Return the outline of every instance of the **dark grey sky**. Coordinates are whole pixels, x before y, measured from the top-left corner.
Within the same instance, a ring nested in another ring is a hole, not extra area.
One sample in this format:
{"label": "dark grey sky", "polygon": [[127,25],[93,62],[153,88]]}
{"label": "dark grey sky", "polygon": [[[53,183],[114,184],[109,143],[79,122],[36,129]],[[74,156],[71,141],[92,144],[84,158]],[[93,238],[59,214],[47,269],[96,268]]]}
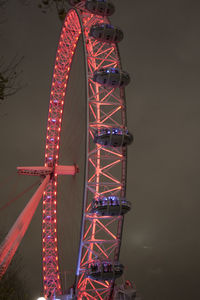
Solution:
{"label": "dark grey sky", "polygon": [[[117,11],[112,17],[112,22],[124,30],[125,36],[120,46],[123,68],[130,73],[133,82],[126,88],[127,101],[128,127],[135,136],[135,143],[129,148],[128,169],[128,200],[133,201],[133,210],[126,216],[121,255],[121,260],[126,267],[125,278],[134,280],[145,300],[179,300],[198,299],[200,292],[199,278],[200,274],[200,244],[199,233],[200,223],[199,212],[200,138],[199,134],[200,118],[200,99],[199,84],[200,50],[199,1],[180,0],[166,1],[113,0]],[[16,1],[11,1],[5,13],[7,20],[1,27],[1,54],[10,59],[15,53],[26,56],[22,64],[23,72],[23,80],[27,86],[1,106],[0,130],[1,134],[0,180],[13,173],[13,181],[6,184],[1,190],[1,204],[5,203],[10,196],[15,195],[15,166],[43,164],[48,104],[54,60],[61,26],[54,10],[43,16],[34,3],[27,8]],[[39,295],[41,288],[41,206],[35,216],[19,250],[24,258],[24,269],[33,298]],[[77,219],[80,207],[78,202],[67,204],[60,203],[60,210],[64,211],[60,224],[60,236],[62,240],[61,263],[66,264],[61,268],[70,271],[73,267],[79,231]],[[8,230],[26,203],[30,194],[17,202],[0,217],[0,225],[3,230]],[[79,100],[80,96],[77,90],[78,83],[80,92],[83,85],[83,79],[77,66],[81,61],[81,55],[75,61],[71,88],[73,99]],[[78,188],[81,184],[70,179],[62,179],[63,190],[62,195],[63,200],[70,194],[76,195]],[[76,139],[66,130],[67,141],[63,145],[63,153],[69,151],[68,160],[79,159],[81,148],[69,158],[71,148],[75,149]],[[78,106],[65,106],[69,116],[77,112],[76,120],[83,121],[80,102]],[[20,177],[17,192],[34,182],[33,178]],[[81,141],[79,126],[76,130],[76,137]],[[69,119],[64,125],[68,128],[73,119]],[[66,192],[67,186],[72,186],[74,190]],[[76,128],[72,123],[71,128]]]}

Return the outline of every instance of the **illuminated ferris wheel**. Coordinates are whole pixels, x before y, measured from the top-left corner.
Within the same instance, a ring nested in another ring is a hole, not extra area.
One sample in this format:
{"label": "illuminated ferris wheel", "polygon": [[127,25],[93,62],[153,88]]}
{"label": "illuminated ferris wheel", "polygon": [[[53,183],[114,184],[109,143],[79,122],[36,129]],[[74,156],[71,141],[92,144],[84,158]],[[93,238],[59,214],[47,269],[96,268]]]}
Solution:
{"label": "illuminated ferris wheel", "polygon": [[119,52],[117,45],[123,38],[123,31],[118,27],[111,25],[108,17],[114,13],[114,5],[108,0],[69,0],[72,7],[67,13],[62,29],[55,62],[51,91],[48,118],[44,167],[18,167],[18,174],[37,175],[45,178],[38,190],[18,219],[0,248],[0,277],[3,275],[28,227],[29,223],[43,193],[43,218],[42,222],[43,258],[43,283],[45,299],[53,299],[57,296],[62,297],[57,240],[57,188],[59,175],[74,175],[79,172],[79,168],[76,164],[69,166],[59,164],[60,141],[64,106],[70,71],[76,47],[82,35],[85,66],[86,91],[85,104],[85,125],[86,129],[85,138],[85,149],[82,154],[85,158],[84,171],[84,189],[80,241],[75,280],[70,299],[82,299],[107,300],[112,299],[115,279],[119,278],[123,273],[124,267],[119,261],[124,216],[131,208],[131,204],[126,198],[127,146],[133,142],[133,135],[127,130],[126,112],[125,87],[130,81],[129,75],[126,71],[122,70]]}
{"label": "illuminated ferris wheel", "polygon": [[59,272],[57,244],[57,221],[56,216],[57,194],[57,175],[62,174],[74,174],[79,171],[77,166],[59,166],[59,148],[63,109],[70,70],[74,54],[80,35],[82,35],[85,61],[85,73],[87,85],[86,110],[86,120],[85,153],[85,180],[80,243],[76,274],[76,281],[74,287],[74,292],[78,299],[111,299],[115,279],[121,276],[123,272],[123,266],[119,261],[119,256],[122,234],[124,214],[130,210],[131,204],[126,198],[126,178],[127,146],[132,142],[133,137],[128,131],[126,121],[126,108],[124,87],[129,83],[130,79],[128,73],[122,70],[117,43],[123,39],[123,33],[120,28],[111,25],[108,18],[114,11],[114,6],[110,1],[92,0],[83,1],[71,0],[70,4],[74,7],[67,12],[62,30],[58,47],[51,91],[46,141],[45,166],[54,170],[44,193],[43,202],[43,270],[44,293],[45,297],[62,294]]}

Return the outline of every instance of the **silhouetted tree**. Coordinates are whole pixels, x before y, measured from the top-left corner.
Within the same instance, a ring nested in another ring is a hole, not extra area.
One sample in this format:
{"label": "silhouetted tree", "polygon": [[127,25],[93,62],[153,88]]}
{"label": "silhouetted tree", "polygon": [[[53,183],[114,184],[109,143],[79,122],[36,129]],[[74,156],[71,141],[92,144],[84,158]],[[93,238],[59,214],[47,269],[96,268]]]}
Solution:
{"label": "silhouetted tree", "polygon": [[1,8],[4,7],[5,3],[6,5],[7,0],[0,0],[0,6]]}
{"label": "silhouetted tree", "polygon": [[47,13],[48,10],[54,7],[56,8],[58,16],[61,21],[64,21],[66,14],[66,12],[68,8],[68,4],[67,0],[40,0],[38,6],[41,9],[42,13]]}
{"label": "silhouetted tree", "polygon": [[1,57],[0,60],[0,103],[8,97],[16,93],[18,90],[22,88],[22,86],[20,83],[20,75],[22,71],[20,69],[19,71],[19,66],[23,58],[19,59],[15,57],[9,62],[11,63],[6,64],[5,59],[6,58]]}
{"label": "silhouetted tree", "polygon": [[[19,59],[16,55],[9,63],[8,63],[5,57],[1,56],[0,59],[0,103],[6,99],[8,97],[14,94],[20,89],[22,88],[21,84],[20,83],[20,77],[21,71],[19,70],[19,66],[22,60],[22,58]],[[9,0],[0,0],[0,25],[5,22],[7,21],[4,17],[4,10]]]}
{"label": "silhouetted tree", "polygon": [[[19,71],[19,65],[22,59],[17,59],[17,57],[14,57],[14,58],[10,63],[6,64],[6,60],[4,57],[0,57],[0,103],[10,96],[15,94],[22,87],[19,80],[20,75],[21,71]],[[38,6],[42,12],[43,13],[47,13],[48,10],[52,8],[56,8],[58,15],[59,18],[62,22],[65,18],[66,12],[68,7],[67,0],[39,0],[39,2]],[[9,0],[0,0],[0,13],[2,13],[3,12],[5,7]],[[30,4],[30,0],[17,0],[20,2],[24,5],[28,5]],[[4,22],[0,16],[0,24]]]}

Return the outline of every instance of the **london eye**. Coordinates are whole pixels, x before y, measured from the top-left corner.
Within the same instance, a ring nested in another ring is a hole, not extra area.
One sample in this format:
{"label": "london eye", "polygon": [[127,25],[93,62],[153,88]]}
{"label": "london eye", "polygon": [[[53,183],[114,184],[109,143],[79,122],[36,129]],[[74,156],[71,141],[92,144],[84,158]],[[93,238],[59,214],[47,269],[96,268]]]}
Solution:
{"label": "london eye", "polygon": [[[18,167],[18,174],[37,175],[44,179],[36,198],[38,202],[43,193],[43,207],[42,230],[43,286],[45,299],[53,299],[57,296],[63,295],[60,276],[57,228],[59,221],[57,217],[57,189],[59,189],[58,179],[59,175],[69,175],[73,176],[79,172],[79,166],[74,162],[70,165],[59,165],[59,159],[63,114],[65,101],[71,101],[66,96],[71,67],[78,42],[82,36],[85,70],[84,75],[86,86],[86,95],[82,95],[85,102],[85,148],[82,154],[84,158],[84,189],[82,205],[82,212],[79,247],[74,285],[72,289],[73,299],[112,299],[115,280],[123,274],[124,267],[120,260],[120,250],[122,239],[124,216],[131,208],[131,202],[126,198],[127,164],[127,146],[132,143],[133,137],[127,128],[126,111],[125,87],[130,81],[130,75],[122,68],[118,45],[123,40],[123,31],[118,27],[111,24],[109,18],[115,11],[114,5],[108,0],[89,0],[85,1],[75,0],[70,0],[71,8],[67,13],[64,21],[57,50],[50,95],[45,152],[45,163],[43,167]],[[2,245],[2,253],[4,253],[0,262],[5,265],[6,253],[12,243]],[[15,253],[17,244],[11,250]],[[10,235],[13,240],[14,235]]]}

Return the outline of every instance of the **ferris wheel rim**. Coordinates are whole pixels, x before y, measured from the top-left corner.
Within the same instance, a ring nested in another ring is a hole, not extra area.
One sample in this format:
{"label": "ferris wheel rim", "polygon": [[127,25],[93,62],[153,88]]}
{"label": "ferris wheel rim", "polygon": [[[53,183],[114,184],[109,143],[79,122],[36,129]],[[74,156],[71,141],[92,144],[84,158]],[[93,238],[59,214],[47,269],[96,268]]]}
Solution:
{"label": "ferris wheel rim", "polygon": [[[68,12],[65,21],[70,14],[73,10],[76,14],[79,20],[79,24],[81,29],[81,33],[83,38],[84,58],[85,64],[85,68],[86,90],[86,98],[85,96],[87,110],[86,108],[86,129],[85,150],[85,159],[84,176],[85,180],[84,189],[84,193],[82,209],[82,213],[81,230],[80,245],[81,243],[83,238],[84,224],[85,219],[84,218],[84,214],[86,202],[87,185],[88,181],[88,180],[85,179],[88,178],[88,146],[89,140],[88,142],[89,122],[89,112],[88,105],[89,101],[88,96],[88,81],[89,83],[88,74],[88,64],[86,56],[87,56],[86,47],[85,37],[84,32],[84,26],[83,26],[81,17],[78,10],[75,8],[71,8]],[[121,243],[122,236],[123,216],[121,219],[121,228],[119,231],[119,237],[118,235],[119,241],[118,251],[116,254],[116,258],[120,257],[119,256],[120,247]],[[122,164],[124,171],[122,172],[124,177],[123,179],[126,183],[126,161],[127,163],[126,155],[126,151],[127,150],[123,149],[124,154],[124,158],[125,158]],[[79,276],[80,263],[81,255],[79,250],[79,253],[77,267],[76,276]],[[125,96],[124,89],[120,89],[120,93],[124,94],[123,95],[124,105],[125,103]],[[125,125],[126,123],[126,110],[124,110],[125,117]],[[73,59],[73,53],[70,65],[71,66]],[[117,46],[116,48],[119,56],[119,51]],[[45,146],[49,145],[47,141]],[[56,58],[58,55],[58,49],[57,51]],[[56,65],[55,63],[54,70],[55,72],[55,67]],[[119,61],[121,65],[120,57]],[[76,46],[78,42],[79,41],[77,41]],[[64,24],[63,27],[64,29]],[[66,88],[67,90],[67,85]]]}

